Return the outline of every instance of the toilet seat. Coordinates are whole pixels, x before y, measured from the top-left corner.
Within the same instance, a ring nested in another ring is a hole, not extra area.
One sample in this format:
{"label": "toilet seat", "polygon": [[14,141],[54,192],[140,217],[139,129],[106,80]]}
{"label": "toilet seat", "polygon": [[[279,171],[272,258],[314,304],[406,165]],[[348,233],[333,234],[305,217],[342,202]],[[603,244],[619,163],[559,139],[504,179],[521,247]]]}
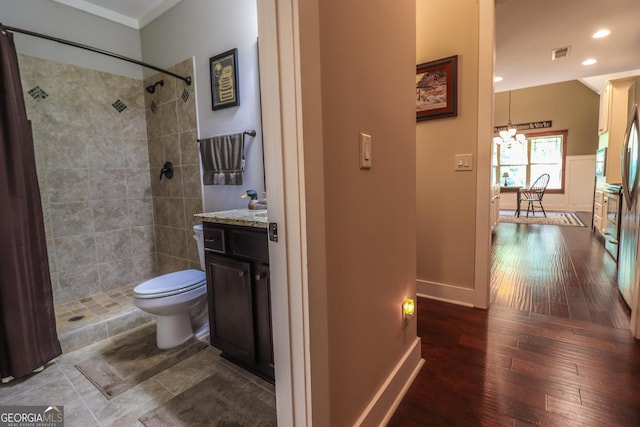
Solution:
{"label": "toilet seat", "polygon": [[142,299],[162,298],[187,292],[197,288],[206,284],[206,277],[205,272],[193,269],[189,269],[170,273],[155,277],[140,284],[134,288],[134,297]]}

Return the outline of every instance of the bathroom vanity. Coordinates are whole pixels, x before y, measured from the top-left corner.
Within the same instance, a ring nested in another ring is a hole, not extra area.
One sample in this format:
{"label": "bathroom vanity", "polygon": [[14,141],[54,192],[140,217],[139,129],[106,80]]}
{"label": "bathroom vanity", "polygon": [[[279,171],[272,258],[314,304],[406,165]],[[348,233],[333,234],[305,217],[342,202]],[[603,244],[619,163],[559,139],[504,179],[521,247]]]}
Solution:
{"label": "bathroom vanity", "polygon": [[222,356],[273,382],[274,378],[271,318],[267,223],[266,210],[255,210],[241,209],[236,210],[197,214],[203,222],[210,333],[211,344],[222,351]]}

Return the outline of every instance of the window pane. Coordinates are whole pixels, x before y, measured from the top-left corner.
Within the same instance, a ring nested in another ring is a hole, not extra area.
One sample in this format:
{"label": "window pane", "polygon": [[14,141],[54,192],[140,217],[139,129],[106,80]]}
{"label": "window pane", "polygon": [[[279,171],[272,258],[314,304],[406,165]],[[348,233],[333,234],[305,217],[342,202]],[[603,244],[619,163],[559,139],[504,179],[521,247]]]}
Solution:
{"label": "window pane", "polygon": [[561,189],[562,167],[563,166],[556,164],[553,165],[531,165],[531,184],[541,175],[544,173],[548,173],[550,176],[549,185],[548,183],[547,189]]}
{"label": "window pane", "polygon": [[562,137],[552,136],[554,137],[535,138],[531,139],[531,163],[562,163]]}
{"label": "window pane", "polygon": [[[500,179],[501,185],[505,186],[505,179],[508,186],[526,186],[526,166],[509,165],[500,167]],[[505,171],[508,175],[508,177],[504,177]]]}
{"label": "window pane", "polygon": [[[531,133],[525,144],[517,143],[497,145],[498,166],[496,179],[500,181],[501,185],[505,186],[505,177],[508,186],[518,186],[529,187],[542,173],[549,173],[550,181],[547,188],[557,190],[563,190],[563,165],[566,157],[564,152],[567,134],[565,130],[556,132]],[[508,177],[503,176],[506,171]]]}
{"label": "window pane", "polygon": [[510,146],[504,145],[500,146],[500,164],[502,165],[527,164],[528,160],[527,151],[527,143],[515,143]]}

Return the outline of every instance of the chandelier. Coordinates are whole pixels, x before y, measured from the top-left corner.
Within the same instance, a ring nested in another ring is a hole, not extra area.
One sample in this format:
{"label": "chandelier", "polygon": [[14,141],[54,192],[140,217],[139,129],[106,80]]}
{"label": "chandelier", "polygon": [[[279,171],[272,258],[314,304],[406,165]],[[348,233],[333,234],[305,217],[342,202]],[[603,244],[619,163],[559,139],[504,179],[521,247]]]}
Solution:
{"label": "chandelier", "polygon": [[508,112],[509,116],[506,130],[502,130],[499,132],[499,136],[494,137],[493,140],[495,144],[500,145],[505,144],[508,148],[514,143],[524,143],[526,139],[525,135],[517,133],[516,127],[512,125],[511,118],[511,91],[509,91],[509,103]]}

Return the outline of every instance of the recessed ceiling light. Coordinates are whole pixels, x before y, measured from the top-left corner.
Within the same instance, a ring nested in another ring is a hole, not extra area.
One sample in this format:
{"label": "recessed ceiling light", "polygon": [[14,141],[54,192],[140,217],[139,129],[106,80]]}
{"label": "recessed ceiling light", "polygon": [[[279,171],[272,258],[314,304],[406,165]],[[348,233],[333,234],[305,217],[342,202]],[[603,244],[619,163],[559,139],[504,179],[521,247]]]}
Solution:
{"label": "recessed ceiling light", "polygon": [[494,78],[494,82],[499,82],[503,81],[503,77],[499,76],[495,76]]}
{"label": "recessed ceiling light", "polygon": [[598,62],[596,61],[598,60],[591,58],[589,58],[582,62],[582,65],[592,65]]}
{"label": "recessed ceiling light", "polygon": [[607,29],[603,29],[599,30],[591,36],[594,38],[602,38],[607,36],[610,35],[610,31]]}

